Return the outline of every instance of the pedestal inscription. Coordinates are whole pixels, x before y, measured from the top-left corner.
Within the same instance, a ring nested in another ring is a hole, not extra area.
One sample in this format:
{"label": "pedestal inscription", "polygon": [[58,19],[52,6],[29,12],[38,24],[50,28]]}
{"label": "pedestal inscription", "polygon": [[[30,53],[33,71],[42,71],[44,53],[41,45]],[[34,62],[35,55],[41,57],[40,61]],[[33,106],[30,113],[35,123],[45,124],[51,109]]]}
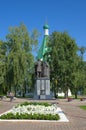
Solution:
{"label": "pedestal inscription", "polygon": [[37,95],[40,95],[40,80],[37,80]]}
{"label": "pedestal inscription", "polygon": [[47,78],[38,78],[36,81],[35,92],[35,96],[34,94],[35,99],[49,99],[50,97],[50,80]]}
{"label": "pedestal inscription", "polygon": [[46,80],[46,95],[49,95],[50,93],[50,80]]}

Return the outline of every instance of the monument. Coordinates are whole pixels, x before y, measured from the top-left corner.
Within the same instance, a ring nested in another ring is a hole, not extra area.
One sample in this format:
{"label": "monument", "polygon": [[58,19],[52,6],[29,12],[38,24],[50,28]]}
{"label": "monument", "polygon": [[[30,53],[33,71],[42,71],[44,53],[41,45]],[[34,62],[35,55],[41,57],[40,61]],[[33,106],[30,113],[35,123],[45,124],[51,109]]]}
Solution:
{"label": "monument", "polygon": [[51,99],[52,97],[51,98],[50,87],[50,69],[49,65],[47,61],[47,58],[45,56],[48,50],[47,44],[49,35],[49,27],[46,23],[43,27],[44,31],[44,37],[43,42],[38,54],[37,58],[37,62],[35,64],[35,86],[34,99]]}

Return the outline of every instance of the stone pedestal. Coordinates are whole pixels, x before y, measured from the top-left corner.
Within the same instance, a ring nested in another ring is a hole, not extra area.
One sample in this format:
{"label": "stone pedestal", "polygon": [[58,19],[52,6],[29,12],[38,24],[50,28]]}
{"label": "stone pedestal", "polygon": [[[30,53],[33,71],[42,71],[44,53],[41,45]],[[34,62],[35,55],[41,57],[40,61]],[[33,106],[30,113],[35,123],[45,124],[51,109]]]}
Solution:
{"label": "stone pedestal", "polygon": [[42,78],[37,78],[36,81],[35,88],[34,99],[51,99],[50,90],[50,79],[46,77],[40,77]]}

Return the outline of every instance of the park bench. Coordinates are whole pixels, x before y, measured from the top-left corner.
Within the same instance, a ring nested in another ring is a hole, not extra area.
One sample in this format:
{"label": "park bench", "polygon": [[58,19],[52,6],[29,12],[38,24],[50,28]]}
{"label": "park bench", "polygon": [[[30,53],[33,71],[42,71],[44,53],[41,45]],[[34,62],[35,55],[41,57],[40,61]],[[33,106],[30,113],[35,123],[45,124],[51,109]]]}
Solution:
{"label": "park bench", "polygon": [[86,98],[80,98],[80,101],[85,101],[86,99]]}
{"label": "park bench", "polygon": [[1,94],[0,97],[1,101],[3,98],[3,96]]}
{"label": "park bench", "polygon": [[74,98],[70,98],[72,97],[68,98],[68,102],[72,101],[73,99],[74,101]]}

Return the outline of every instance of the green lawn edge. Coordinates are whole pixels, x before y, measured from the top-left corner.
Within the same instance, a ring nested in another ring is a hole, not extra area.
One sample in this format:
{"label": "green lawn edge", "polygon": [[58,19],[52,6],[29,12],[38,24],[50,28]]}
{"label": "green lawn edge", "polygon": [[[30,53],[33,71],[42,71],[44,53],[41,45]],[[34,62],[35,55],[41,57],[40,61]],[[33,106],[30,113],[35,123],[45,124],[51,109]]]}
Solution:
{"label": "green lawn edge", "polygon": [[82,105],[84,106],[80,106],[81,109],[86,110],[86,105]]}

